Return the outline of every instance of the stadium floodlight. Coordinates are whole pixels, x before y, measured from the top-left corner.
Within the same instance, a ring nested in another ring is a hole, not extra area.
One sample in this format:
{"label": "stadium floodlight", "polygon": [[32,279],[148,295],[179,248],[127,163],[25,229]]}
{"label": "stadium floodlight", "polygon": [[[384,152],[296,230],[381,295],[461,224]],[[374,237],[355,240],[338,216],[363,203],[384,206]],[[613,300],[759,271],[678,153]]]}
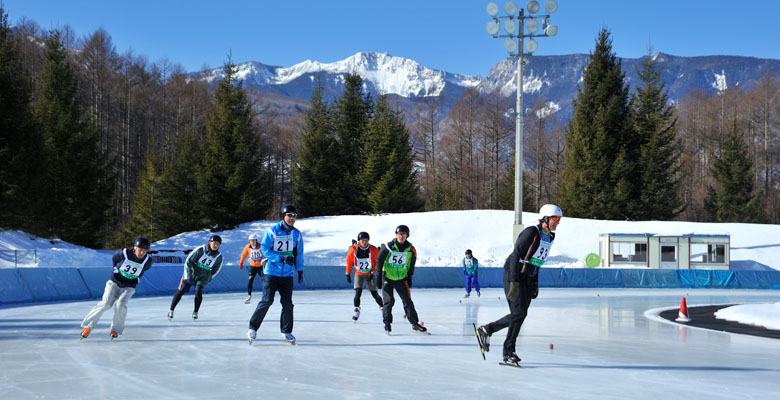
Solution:
{"label": "stadium floodlight", "polygon": [[557,2],[553,0],[548,0],[545,4],[545,11],[550,14],[552,14],[556,12],[558,8]]}
{"label": "stadium floodlight", "polygon": [[500,23],[497,21],[491,21],[487,23],[486,31],[491,35],[495,35],[499,32],[500,28]]}
{"label": "stadium floodlight", "polygon": [[499,10],[499,9],[498,5],[494,2],[489,2],[486,7],[486,10],[488,14],[492,17],[496,16],[498,14]]}
{"label": "stadium floodlight", "polygon": [[[549,14],[543,15],[537,14],[540,10],[540,5],[538,1],[532,0],[526,4],[526,9],[520,9],[513,1],[509,1],[504,4],[505,15],[499,15],[499,5],[495,2],[489,2],[486,7],[486,11],[493,19],[486,25],[486,32],[496,38],[507,38],[504,43],[505,50],[512,56],[517,58],[517,101],[514,114],[516,122],[515,149],[515,201],[514,206],[515,214],[513,230],[513,241],[518,237],[523,228],[522,221],[523,153],[523,84],[523,76],[524,56],[531,56],[538,48],[538,44],[534,37],[541,37],[556,36],[558,32],[558,26],[549,24],[550,15],[558,9],[556,0],[546,0],[544,10]],[[506,34],[500,34],[500,19],[505,20],[503,26]],[[539,20],[542,20],[540,33],[540,24]]]}
{"label": "stadium floodlight", "polygon": [[535,19],[529,19],[526,24],[526,28],[529,32],[534,33],[538,31],[539,29],[539,22]]}

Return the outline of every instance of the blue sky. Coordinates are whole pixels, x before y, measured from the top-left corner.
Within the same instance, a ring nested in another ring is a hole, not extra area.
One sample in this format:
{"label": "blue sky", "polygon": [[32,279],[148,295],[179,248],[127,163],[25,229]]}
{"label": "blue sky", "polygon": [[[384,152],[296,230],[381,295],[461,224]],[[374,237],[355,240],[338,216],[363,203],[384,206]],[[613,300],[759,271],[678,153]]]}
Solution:
{"label": "blue sky", "polygon": [[[485,10],[486,0],[395,0],[391,1],[349,0],[248,1],[150,0],[1,0],[12,24],[23,17],[35,21],[46,30],[70,25],[80,38],[102,27],[109,33],[118,52],[132,51],[154,62],[166,58],[192,72],[204,66],[221,67],[230,52],[234,62],[257,61],[271,65],[290,66],[308,59],[324,62],[338,61],[359,52],[386,52],[392,55],[413,59],[428,67],[466,74],[487,75],[491,67],[507,56],[501,39],[495,39],[486,33],[485,26],[490,19]],[[660,0],[650,1],[606,0],[602,1],[558,0],[559,8],[550,21],[559,26],[559,36],[539,39],[539,55],[560,55],[591,52],[599,29],[604,25],[612,32],[614,49],[619,57],[635,58],[647,54],[649,44],[657,51],[680,56],[733,55],[780,59],[780,24],[776,21],[780,11],[780,2],[772,0],[753,1],[751,10],[739,2],[720,0]],[[496,1],[502,9],[506,1]],[[516,1],[521,8],[527,1]]]}

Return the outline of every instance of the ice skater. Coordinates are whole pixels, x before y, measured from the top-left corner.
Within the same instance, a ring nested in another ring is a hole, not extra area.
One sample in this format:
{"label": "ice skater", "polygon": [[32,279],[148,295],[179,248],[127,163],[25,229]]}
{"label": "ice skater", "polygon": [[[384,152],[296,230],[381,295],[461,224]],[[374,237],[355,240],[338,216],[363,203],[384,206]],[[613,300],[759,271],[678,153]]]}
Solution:
{"label": "ice skater", "polygon": [[127,311],[127,303],[134,294],[137,285],[140,278],[152,265],[152,260],[148,253],[150,246],[150,241],[144,237],[139,237],[135,240],[133,248],[126,248],[118,250],[112,257],[113,267],[111,278],[107,281],[102,299],[99,303],[94,306],[81,323],[82,330],[81,337],[86,339],[97,324],[103,313],[114,306],[114,314],[110,330],[110,336],[112,340],[123,333]]}
{"label": "ice skater", "polygon": [[243,264],[248,255],[249,257],[248,279],[247,290],[248,295],[244,302],[246,304],[250,304],[254,279],[257,274],[262,279],[264,274],[263,269],[264,265],[267,261],[264,257],[258,241],[258,235],[253,233],[248,236],[249,243],[244,248],[241,255],[239,263],[239,269],[243,269]]}
{"label": "ice skater", "polygon": [[392,311],[394,300],[393,289],[397,292],[402,301],[407,318],[412,325],[413,331],[417,333],[427,333],[427,329],[420,324],[414,304],[411,298],[410,288],[412,284],[412,277],[417,255],[416,250],[412,244],[407,240],[410,233],[408,226],[400,224],[395,230],[396,238],[386,244],[382,244],[377,258],[377,287],[383,290],[383,321],[386,334],[390,335],[393,318]]}
{"label": "ice skater", "polygon": [[361,297],[364,286],[367,286],[373,298],[381,309],[383,304],[376,287],[376,280],[375,280],[377,256],[379,251],[376,246],[369,244],[370,237],[367,232],[360,232],[357,237],[357,241],[349,248],[346,258],[346,279],[348,283],[352,283],[351,275],[353,266],[355,270],[353,307],[354,305],[354,311],[353,320],[357,321],[360,315],[361,305]]}
{"label": "ice skater", "polygon": [[302,233],[294,227],[298,214],[296,205],[288,204],[281,207],[281,221],[266,231],[261,242],[261,248],[264,255],[268,260],[265,269],[263,295],[249,321],[249,330],[247,334],[250,345],[256,338],[257,331],[262,323],[267,312],[274,300],[275,293],[279,291],[282,308],[280,320],[280,329],[285,341],[291,344],[295,344],[296,339],[292,333],[294,320],[292,299],[293,285],[293,277],[297,270],[298,284],[303,283],[304,251]]}
{"label": "ice skater", "polygon": [[464,274],[466,282],[466,293],[463,298],[469,298],[473,286],[474,287],[478,297],[480,296],[480,289],[478,279],[478,261],[474,256],[473,258],[472,250],[468,249],[465,252],[465,256],[462,261],[463,274]]}
{"label": "ice skater", "polygon": [[562,211],[557,205],[547,204],[542,206],[539,212],[540,216],[538,225],[530,226],[522,231],[515,243],[513,250],[505,261],[503,278],[504,290],[509,307],[510,313],[495,321],[475,329],[482,352],[489,351],[489,339],[492,334],[500,330],[508,327],[507,335],[503,345],[503,363],[508,365],[519,366],[520,359],[516,353],[516,340],[532,300],[538,296],[538,271],[548,256],[555,237],[555,231],[562,218]]}
{"label": "ice skater", "polygon": [[223,239],[218,235],[212,235],[207,243],[195,249],[189,254],[184,263],[184,271],[177,292],[174,294],[168,314],[168,320],[173,319],[175,308],[181,299],[184,293],[187,293],[192,286],[195,286],[194,309],[192,315],[192,320],[197,320],[199,309],[201,305],[203,296],[202,291],[220,271],[223,259],[222,255],[219,250]]}

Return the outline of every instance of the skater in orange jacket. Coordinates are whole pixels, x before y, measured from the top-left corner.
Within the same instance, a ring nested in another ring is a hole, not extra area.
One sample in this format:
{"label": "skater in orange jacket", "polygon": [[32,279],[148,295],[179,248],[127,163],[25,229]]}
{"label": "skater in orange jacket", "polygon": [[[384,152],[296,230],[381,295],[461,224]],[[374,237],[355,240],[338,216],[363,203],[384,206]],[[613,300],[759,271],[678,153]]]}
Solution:
{"label": "skater in orange jacket", "polygon": [[355,243],[349,248],[346,259],[346,279],[349,284],[353,282],[351,277],[353,266],[355,270],[354,287],[355,293],[353,301],[355,315],[352,317],[355,322],[359,317],[361,308],[360,303],[362,293],[364,285],[368,287],[372,296],[380,308],[382,307],[382,299],[379,295],[377,290],[375,277],[378,252],[378,248],[373,245],[369,244],[370,238],[368,232],[360,232],[357,237],[357,243]]}

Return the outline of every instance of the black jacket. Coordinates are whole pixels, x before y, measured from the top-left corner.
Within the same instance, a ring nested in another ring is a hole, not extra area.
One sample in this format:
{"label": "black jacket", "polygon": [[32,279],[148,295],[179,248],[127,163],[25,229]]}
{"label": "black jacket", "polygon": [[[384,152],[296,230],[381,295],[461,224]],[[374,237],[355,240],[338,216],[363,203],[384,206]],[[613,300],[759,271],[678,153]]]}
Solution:
{"label": "black jacket", "polygon": [[[535,226],[530,226],[524,229],[518,237],[515,243],[513,250],[506,260],[504,266],[509,282],[518,282],[522,279],[532,278],[536,281],[538,278],[538,268],[527,262],[536,251],[540,245],[542,228],[540,224]],[[555,237],[555,232],[550,232],[552,242]]]}

